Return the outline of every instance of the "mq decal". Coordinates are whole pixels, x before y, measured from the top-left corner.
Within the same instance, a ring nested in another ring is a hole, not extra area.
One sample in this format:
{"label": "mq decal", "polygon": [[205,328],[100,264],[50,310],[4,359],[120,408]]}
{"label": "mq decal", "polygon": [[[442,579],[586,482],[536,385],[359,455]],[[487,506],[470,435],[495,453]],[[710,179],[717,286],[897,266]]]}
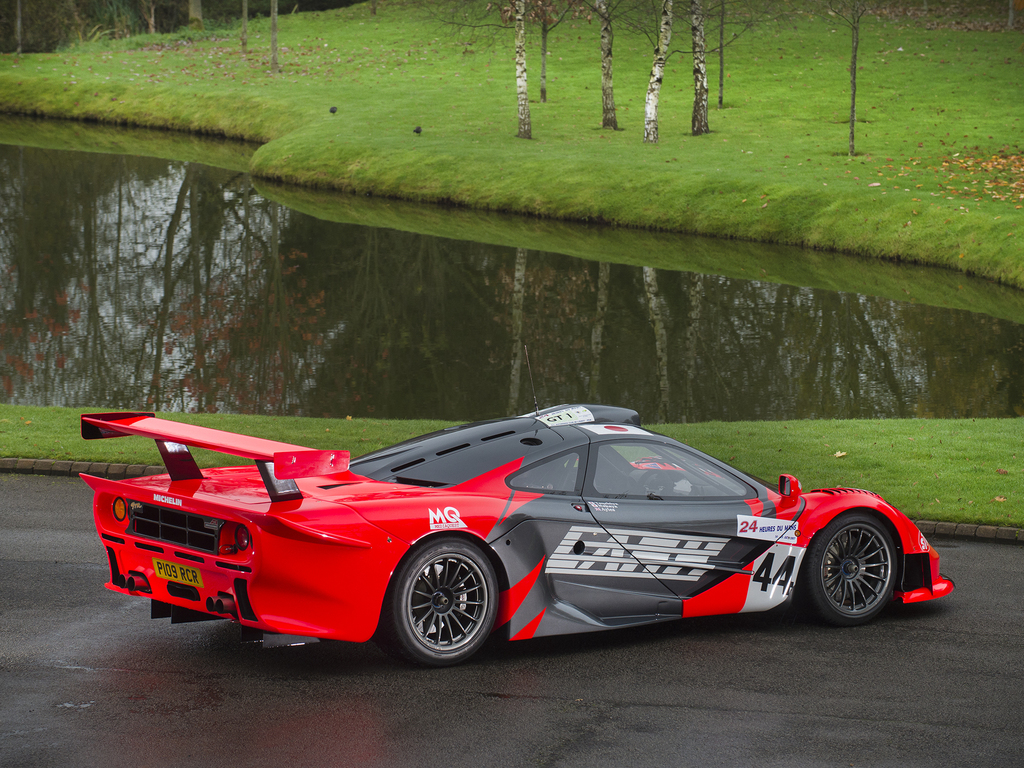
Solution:
{"label": "mq decal", "polygon": [[466,528],[467,526],[461,519],[460,513],[455,507],[446,507],[443,509],[428,509],[429,514],[430,530],[444,530],[451,529]]}

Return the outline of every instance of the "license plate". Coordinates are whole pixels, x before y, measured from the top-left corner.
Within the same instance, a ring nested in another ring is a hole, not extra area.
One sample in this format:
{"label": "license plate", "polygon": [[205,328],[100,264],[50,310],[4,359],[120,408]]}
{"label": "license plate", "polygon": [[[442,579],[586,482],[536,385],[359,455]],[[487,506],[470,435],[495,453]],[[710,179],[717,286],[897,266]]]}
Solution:
{"label": "license plate", "polygon": [[153,558],[154,569],[157,577],[167,580],[191,585],[199,588],[203,588],[203,582],[201,574],[196,568],[186,566],[176,563]]}

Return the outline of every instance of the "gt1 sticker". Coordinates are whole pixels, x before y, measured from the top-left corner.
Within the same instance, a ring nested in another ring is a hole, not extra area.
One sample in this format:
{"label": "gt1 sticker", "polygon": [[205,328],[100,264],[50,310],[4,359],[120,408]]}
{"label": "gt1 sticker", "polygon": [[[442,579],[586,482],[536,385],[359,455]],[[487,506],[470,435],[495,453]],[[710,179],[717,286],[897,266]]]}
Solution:
{"label": "gt1 sticker", "polygon": [[428,509],[430,526],[430,530],[446,530],[451,529],[466,528],[467,526],[461,519],[460,513],[455,507],[447,507],[443,509]]}
{"label": "gt1 sticker", "polygon": [[798,523],[793,521],[742,515],[737,515],[737,537],[749,538],[789,544],[796,544],[798,535]]}
{"label": "gt1 sticker", "polygon": [[568,424],[575,424],[595,421],[591,410],[581,406],[576,406],[535,417],[537,420],[550,426],[554,426]]}

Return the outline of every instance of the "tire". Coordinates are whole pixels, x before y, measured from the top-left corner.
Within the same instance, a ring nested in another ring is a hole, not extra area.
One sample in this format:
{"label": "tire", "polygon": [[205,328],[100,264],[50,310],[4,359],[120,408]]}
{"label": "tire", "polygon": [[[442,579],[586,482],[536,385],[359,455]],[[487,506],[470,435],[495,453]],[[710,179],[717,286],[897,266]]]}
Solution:
{"label": "tire", "polygon": [[810,606],[822,621],[835,626],[853,626],[869,622],[891,602],[895,577],[895,549],[889,532],[874,518],[863,513],[849,512],[838,516],[816,535],[809,546],[803,569],[807,598]]}
{"label": "tire", "polygon": [[487,557],[476,547],[460,538],[445,538],[432,540],[402,563],[396,573],[385,602],[381,636],[385,649],[413,663],[436,667],[455,665],[471,657],[489,637],[496,618],[498,603],[498,586],[494,570]]}

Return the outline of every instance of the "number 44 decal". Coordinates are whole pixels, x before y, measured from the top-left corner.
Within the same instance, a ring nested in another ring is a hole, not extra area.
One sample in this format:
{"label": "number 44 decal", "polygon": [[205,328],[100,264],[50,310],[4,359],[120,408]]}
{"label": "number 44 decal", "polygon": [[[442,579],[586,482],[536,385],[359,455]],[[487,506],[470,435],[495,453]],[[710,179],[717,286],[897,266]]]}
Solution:
{"label": "number 44 decal", "polygon": [[772,573],[774,562],[774,553],[769,552],[753,576],[751,581],[761,584],[761,592],[767,592],[770,586],[776,586],[783,589],[783,594],[788,594],[792,586],[792,582],[796,564],[796,557],[792,555],[787,556],[778,570]]}

